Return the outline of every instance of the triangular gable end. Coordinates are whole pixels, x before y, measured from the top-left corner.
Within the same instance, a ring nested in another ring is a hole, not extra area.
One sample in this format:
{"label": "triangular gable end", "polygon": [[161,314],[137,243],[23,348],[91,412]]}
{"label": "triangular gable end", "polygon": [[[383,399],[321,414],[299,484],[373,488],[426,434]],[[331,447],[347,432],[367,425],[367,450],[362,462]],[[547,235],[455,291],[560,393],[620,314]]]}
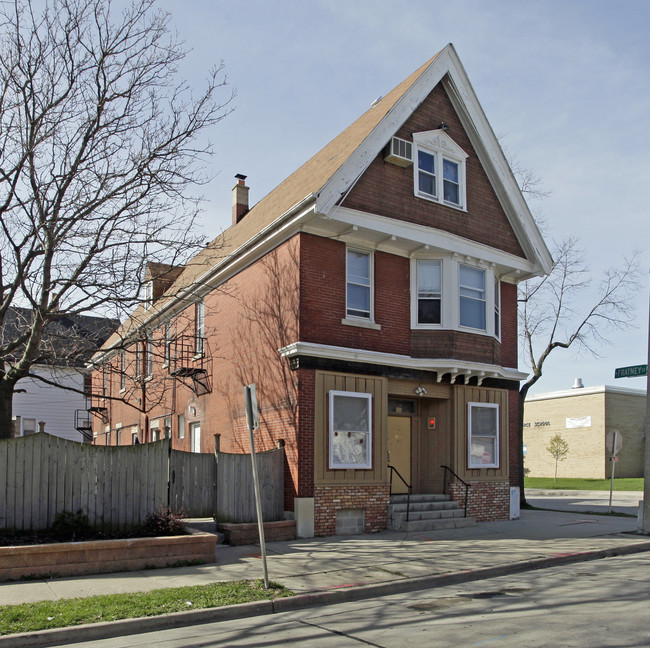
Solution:
{"label": "triangular gable end", "polygon": [[425,100],[438,84],[442,84],[468,136],[500,202],[506,216],[528,260],[534,269],[533,274],[549,273],[552,263],[552,258],[501,149],[453,46],[449,44],[427,65],[419,76],[358,147],[329,179],[318,194],[316,212],[327,215],[352,188],[376,157],[412,114]]}

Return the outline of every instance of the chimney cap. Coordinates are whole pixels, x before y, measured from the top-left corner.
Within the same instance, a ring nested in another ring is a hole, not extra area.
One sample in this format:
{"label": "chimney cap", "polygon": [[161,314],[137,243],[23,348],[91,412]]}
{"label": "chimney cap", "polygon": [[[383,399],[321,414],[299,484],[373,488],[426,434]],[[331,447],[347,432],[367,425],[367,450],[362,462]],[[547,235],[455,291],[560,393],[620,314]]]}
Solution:
{"label": "chimney cap", "polygon": [[572,389],[577,389],[584,388],[584,384],[583,383],[582,378],[576,378],[573,385]]}
{"label": "chimney cap", "polygon": [[246,175],[240,174],[239,173],[235,175],[235,178],[242,181],[245,181],[247,177]]}

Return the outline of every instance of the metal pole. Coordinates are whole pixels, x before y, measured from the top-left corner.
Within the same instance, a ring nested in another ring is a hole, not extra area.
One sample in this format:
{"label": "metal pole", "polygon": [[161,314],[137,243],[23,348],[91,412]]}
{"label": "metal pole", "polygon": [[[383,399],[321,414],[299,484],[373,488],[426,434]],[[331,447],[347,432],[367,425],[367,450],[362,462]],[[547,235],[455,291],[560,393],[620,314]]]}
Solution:
{"label": "metal pole", "polygon": [[261,503],[261,499],[257,467],[253,432],[257,416],[257,412],[253,412],[252,400],[256,409],[255,387],[253,385],[244,387],[247,415],[247,423],[249,431],[253,475],[257,517],[263,567],[264,587],[268,589],[269,585],[264,530]]}
{"label": "metal pole", "polygon": [[258,522],[258,529],[260,541],[263,566],[264,584],[265,588],[269,589],[269,583],[265,543],[264,529],[262,516],[261,499],[254,443],[253,428],[249,426],[250,443],[254,485],[255,491],[256,507]]}
{"label": "metal pole", "polygon": [[618,431],[614,429],[613,434],[612,447],[610,459],[611,465],[611,478],[610,485],[609,506],[608,513],[612,513],[612,499],[614,479],[616,461],[614,459],[615,454],[616,456],[617,438]]}
{"label": "metal pole", "polygon": [[[643,524],[642,531],[644,535],[650,535],[650,398],[650,372],[648,372],[646,382],[645,407],[645,467],[643,473],[644,477],[643,484]],[[648,363],[650,366],[650,297],[648,300]]]}

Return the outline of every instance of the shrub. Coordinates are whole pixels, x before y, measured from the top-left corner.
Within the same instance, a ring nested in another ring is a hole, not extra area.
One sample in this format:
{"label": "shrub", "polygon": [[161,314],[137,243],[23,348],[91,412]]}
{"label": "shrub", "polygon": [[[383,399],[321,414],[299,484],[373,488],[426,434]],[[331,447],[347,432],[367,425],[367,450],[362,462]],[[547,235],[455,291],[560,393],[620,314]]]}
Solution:
{"label": "shrub", "polygon": [[156,536],[185,535],[183,520],[186,516],[186,512],[182,509],[175,511],[169,506],[165,507],[161,506],[160,509],[156,509],[145,518],[144,527],[146,531],[151,533]]}
{"label": "shrub", "polygon": [[53,534],[61,541],[71,541],[80,540],[91,537],[94,533],[87,516],[81,508],[75,513],[70,511],[64,510],[56,514],[53,522],[52,529]]}

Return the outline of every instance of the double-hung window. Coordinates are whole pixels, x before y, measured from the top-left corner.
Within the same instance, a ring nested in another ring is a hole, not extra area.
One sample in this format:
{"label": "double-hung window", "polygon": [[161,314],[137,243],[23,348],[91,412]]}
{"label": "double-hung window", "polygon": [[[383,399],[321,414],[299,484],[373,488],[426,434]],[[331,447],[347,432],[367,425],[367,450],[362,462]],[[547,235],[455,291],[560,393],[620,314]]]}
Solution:
{"label": "double-hung window", "polygon": [[120,390],[126,389],[126,377],[127,363],[126,352],[122,351],[120,354]]}
{"label": "double-hung window", "polygon": [[372,465],[372,395],[368,393],[349,392],[331,390],[329,394],[329,469],[370,469]]}
{"label": "double-hung window", "polygon": [[496,278],[494,284],[494,333],[495,337],[500,338],[500,281]]}
{"label": "double-hung window", "polygon": [[486,296],[485,273],[483,269],[478,268],[461,264],[459,269],[460,281],[460,288],[459,292],[460,302],[460,313],[459,322],[461,326],[482,330],[486,330]]}
{"label": "double-hung window", "polygon": [[348,317],[361,318],[372,321],[372,257],[371,253],[348,248],[346,259],[346,313]]}
{"label": "double-hung window", "polygon": [[438,260],[417,260],[417,324],[441,324],[442,297],[441,272],[441,262]]}
{"label": "double-hung window", "polygon": [[443,129],[413,134],[414,141],[417,152],[417,164],[414,164],[415,178],[415,194],[419,197],[438,202],[457,208],[466,209],[465,171],[467,155]]}
{"label": "double-hung window", "polygon": [[499,467],[499,404],[469,402],[468,407],[468,468],[494,468]]}

